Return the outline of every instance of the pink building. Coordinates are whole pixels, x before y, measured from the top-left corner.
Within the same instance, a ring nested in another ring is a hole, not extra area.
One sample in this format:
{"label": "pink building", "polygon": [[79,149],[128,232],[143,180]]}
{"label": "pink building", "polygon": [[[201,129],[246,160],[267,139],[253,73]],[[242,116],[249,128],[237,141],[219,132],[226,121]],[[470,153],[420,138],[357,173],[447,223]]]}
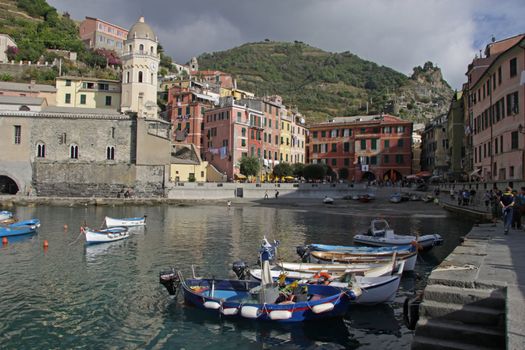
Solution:
{"label": "pink building", "polygon": [[222,88],[230,89],[234,87],[232,75],[227,73],[219,71],[209,70],[207,71],[196,71],[191,74],[197,76],[201,80],[209,83],[218,85]]}
{"label": "pink building", "polygon": [[478,173],[483,179],[499,181],[525,178],[525,146],[523,130],[525,126],[525,112],[523,104],[525,97],[525,36],[524,34],[489,44],[485,51],[485,57],[475,59],[469,66],[467,74],[468,78],[467,88],[468,93],[469,123],[472,127],[472,147],[474,171]]}
{"label": "pink building", "polygon": [[128,31],[121,27],[97,18],[90,17],[86,17],[84,21],[82,21],[79,28],[80,36],[87,48],[94,49],[102,48],[115,51],[119,54],[123,52],[123,44],[127,37]]}

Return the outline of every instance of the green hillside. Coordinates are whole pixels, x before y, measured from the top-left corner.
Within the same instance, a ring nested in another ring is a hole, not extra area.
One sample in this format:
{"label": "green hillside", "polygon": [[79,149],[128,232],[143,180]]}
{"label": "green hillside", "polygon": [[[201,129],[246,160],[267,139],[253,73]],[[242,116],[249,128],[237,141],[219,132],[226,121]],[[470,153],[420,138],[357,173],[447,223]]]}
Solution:
{"label": "green hillside", "polygon": [[414,121],[422,121],[445,111],[453,92],[442,78],[440,70],[429,63],[415,69],[412,77],[408,77],[390,68],[364,60],[349,52],[337,53],[329,53],[300,42],[289,43],[266,41],[257,43],[250,43],[226,51],[204,54],[198,57],[200,69],[216,69],[233,74],[237,80],[238,87],[255,93],[260,96],[271,94],[280,94],[288,106],[297,106],[308,118],[308,122],[322,121],[334,116],[365,114],[374,114],[384,112],[392,113]]}

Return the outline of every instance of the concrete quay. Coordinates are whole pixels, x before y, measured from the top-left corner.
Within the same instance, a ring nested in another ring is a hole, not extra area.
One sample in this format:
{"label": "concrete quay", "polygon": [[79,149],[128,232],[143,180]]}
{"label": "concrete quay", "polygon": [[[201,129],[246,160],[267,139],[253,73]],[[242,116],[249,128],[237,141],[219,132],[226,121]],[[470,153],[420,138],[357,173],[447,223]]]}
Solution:
{"label": "concrete quay", "polygon": [[502,223],[475,225],[461,244],[430,274],[424,293],[423,300],[419,307],[419,319],[411,349],[525,349],[525,232],[521,230],[511,230],[508,235],[504,235]]}

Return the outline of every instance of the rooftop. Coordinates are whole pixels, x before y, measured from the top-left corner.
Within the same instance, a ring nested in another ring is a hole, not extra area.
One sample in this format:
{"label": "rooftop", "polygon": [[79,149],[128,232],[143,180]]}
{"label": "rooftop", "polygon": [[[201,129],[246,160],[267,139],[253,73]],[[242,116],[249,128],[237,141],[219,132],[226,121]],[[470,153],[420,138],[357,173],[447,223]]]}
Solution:
{"label": "rooftop", "polygon": [[0,90],[8,91],[31,92],[48,92],[52,93],[56,92],[56,88],[52,85],[38,84],[24,83],[6,82],[0,81]]}

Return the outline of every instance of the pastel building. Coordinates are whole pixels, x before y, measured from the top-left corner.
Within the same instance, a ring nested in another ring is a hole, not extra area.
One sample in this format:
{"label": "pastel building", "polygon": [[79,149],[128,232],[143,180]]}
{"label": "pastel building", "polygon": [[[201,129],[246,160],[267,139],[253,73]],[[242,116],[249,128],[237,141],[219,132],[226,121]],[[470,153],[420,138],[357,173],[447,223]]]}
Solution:
{"label": "pastel building", "polygon": [[447,131],[448,125],[448,116],[445,114],[435,118],[429,123],[426,125],[422,135],[421,169],[428,171],[436,175],[443,175],[448,173],[450,163],[448,135]]}
{"label": "pastel building", "polygon": [[10,47],[17,47],[16,43],[15,42],[9,35],[5,34],[0,34],[0,63],[8,63],[9,61],[6,52],[9,46]]}
{"label": "pastel building", "polygon": [[93,108],[100,108],[118,110],[121,103],[121,83],[117,80],[111,80],[83,77],[63,76],[56,78],[56,105],[62,107]]}
{"label": "pastel building", "polygon": [[1,82],[0,83],[0,96],[9,96],[41,98],[46,102],[43,103],[47,106],[51,106],[56,105],[56,90],[55,86],[43,84],[38,84],[33,80],[29,83]]}
{"label": "pastel building", "polygon": [[499,181],[525,178],[525,144],[523,130],[525,126],[525,110],[524,106],[525,92],[525,34],[490,43],[485,50],[485,57],[476,59],[470,64],[467,72],[468,80],[466,87],[468,99],[469,126],[471,126],[472,142],[473,169],[482,179]]}
{"label": "pastel building", "polygon": [[411,140],[412,130],[412,123],[390,115],[375,115],[369,116],[338,117],[326,122],[310,126],[307,147],[307,162],[311,164],[327,164],[342,179],[340,174],[346,172],[341,169],[346,169],[348,173],[348,179],[354,181],[371,180],[385,180],[398,181],[404,176],[411,174],[412,164]]}
{"label": "pastel building", "polygon": [[82,40],[89,49],[97,49],[101,48],[115,51],[119,54],[123,53],[124,43],[128,34],[127,30],[121,27],[97,18],[87,17],[81,23],[79,27],[79,33]]}

